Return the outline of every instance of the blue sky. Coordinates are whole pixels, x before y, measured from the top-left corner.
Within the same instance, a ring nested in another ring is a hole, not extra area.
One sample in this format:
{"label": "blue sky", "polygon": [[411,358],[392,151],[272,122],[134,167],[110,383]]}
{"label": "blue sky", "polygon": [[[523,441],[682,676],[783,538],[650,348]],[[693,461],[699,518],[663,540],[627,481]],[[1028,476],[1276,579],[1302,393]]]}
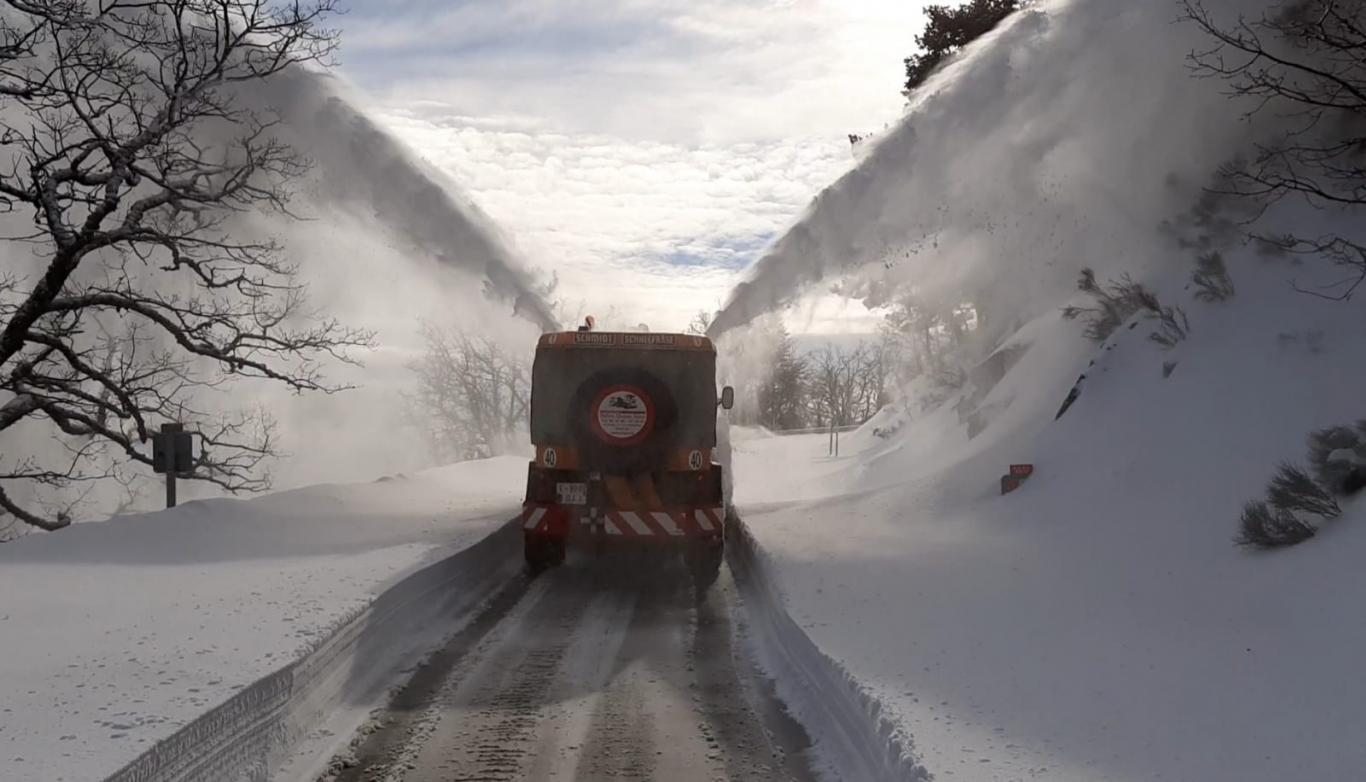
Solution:
{"label": "blue sky", "polygon": [[560,273],[563,299],[657,328],[681,327],[697,309],[714,309],[743,269],[795,218],[815,194],[854,164],[845,134],[880,129],[900,115],[900,60],[909,54],[921,23],[921,1],[880,0],[354,0],[343,18],[342,73],[363,90],[374,112],[423,156],[448,172],[497,223],[531,265]]}

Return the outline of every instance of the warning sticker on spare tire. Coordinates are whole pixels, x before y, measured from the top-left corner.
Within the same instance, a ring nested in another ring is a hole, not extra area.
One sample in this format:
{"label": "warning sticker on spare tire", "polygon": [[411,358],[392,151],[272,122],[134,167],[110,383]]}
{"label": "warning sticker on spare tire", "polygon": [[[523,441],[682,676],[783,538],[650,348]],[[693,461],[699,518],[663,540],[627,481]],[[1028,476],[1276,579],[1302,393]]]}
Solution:
{"label": "warning sticker on spare tire", "polygon": [[616,441],[634,441],[648,435],[648,429],[652,423],[653,412],[650,404],[646,397],[635,389],[616,387],[607,390],[598,397],[594,412],[595,428],[604,439]]}

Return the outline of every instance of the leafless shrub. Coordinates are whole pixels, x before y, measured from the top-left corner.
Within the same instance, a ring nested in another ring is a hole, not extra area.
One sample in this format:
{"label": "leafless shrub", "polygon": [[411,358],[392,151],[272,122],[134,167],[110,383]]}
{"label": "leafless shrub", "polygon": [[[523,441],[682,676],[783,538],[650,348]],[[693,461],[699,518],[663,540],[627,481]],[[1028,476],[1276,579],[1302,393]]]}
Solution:
{"label": "leafless shrub", "polygon": [[417,379],[416,387],[408,398],[412,423],[425,436],[434,458],[440,462],[489,457],[498,453],[514,438],[521,437],[528,419],[530,394],[530,365],[523,356],[507,350],[492,338],[423,326],[423,335],[426,346],[424,356],[410,365]]}
{"label": "leafless shrub", "polygon": [[1272,506],[1280,510],[1290,512],[1301,512],[1319,516],[1326,519],[1337,518],[1341,513],[1341,508],[1329,493],[1298,466],[1291,463],[1283,463],[1268,485],[1267,497]]}
{"label": "leafless shrub", "polygon": [[1167,307],[1162,305],[1155,293],[1126,274],[1102,284],[1097,279],[1093,269],[1083,268],[1077,282],[1077,288],[1091,297],[1096,306],[1067,306],[1061,312],[1066,319],[1084,321],[1086,337],[1102,343],[1134,315],[1143,311],[1151,319],[1158,321],[1159,329],[1148,338],[1169,349],[1189,336],[1190,328],[1186,313],[1179,307]]}
{"label": "leafless shrub", "polygon": [[1183,309],[1178,306],[1159,306],[1151,312],[1150,317],[1158,322],[1158,330],[1151,333],[1148,338],[1166,349],[1170,349],[1188,337],[1190,332],[1189,322]]}
{"label": "leafless shrub", "polygon": [[1106,340],[1111,334],[1136,313],[1147,307],[1149,302],[1155,302],[1155,297],[1141,284],[1136,282],[1127,274],[1103,284],[1098,281],[1093,268],[1083,268],[1077,280],[1077,288],[1091,297],[1095,306],[1068,306],[1063,309],[1062,315],[1069,320],[1081,320],[1086,326],[1084,333],[1087,338],[1099,342]]}
{"label": "leafless shrub", "polygon": [[1240,519],[1240,532],[1234,539],[1237,544],[1257,548],[1268,549],[1292,546],[1313,537],[1316,533],[1314,527],[1300,520],[1292,513],[1283,509],[1272,509],[1265,501],[1254,501],[1246,504]]}
{"label": "leafless shrub", "polygon": [[1197,289],[1194,295],[1199,300],[1209,302],[1225,301],[1235,294],[1235,287],[1228,273],[1226,264],[1221,253],[1214,251],[1199,255],[1196,262],[1197,267],[1191,278]]}

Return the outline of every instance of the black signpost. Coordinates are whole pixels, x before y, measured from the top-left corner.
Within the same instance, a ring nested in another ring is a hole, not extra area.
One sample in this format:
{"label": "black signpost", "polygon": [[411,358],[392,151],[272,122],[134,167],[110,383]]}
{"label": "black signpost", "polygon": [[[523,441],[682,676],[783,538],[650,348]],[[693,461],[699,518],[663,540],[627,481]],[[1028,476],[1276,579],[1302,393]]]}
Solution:
{"label": "black signpost", "polygon": [[154,472],[166,474],[166,508],[176,507],[176,476],[190,473],[193,469],[193,454],[192,433],[184,431],[183,423],[163,423],[160,431],[152,434]]}

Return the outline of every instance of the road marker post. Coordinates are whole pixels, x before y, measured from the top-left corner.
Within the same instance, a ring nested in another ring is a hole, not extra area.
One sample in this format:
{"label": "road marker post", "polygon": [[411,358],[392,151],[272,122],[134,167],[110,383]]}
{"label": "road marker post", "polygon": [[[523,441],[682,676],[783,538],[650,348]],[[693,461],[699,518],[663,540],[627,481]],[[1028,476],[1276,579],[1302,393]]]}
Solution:
{"label": "road marker post", "polygon": [[193,444],[192,433],[185,431],[182,423],[163,423],[159,431],[152,434],[153,456],[153,468],[155,473],[164,473],[166,477],[166,508],[174,508],[177,503],[177,492],[176,481],[177,475],[186,475],[193,471]]}
{"label": "road marker post", "polygon": [[1012,492],[1018,489],[1034,472],[1034,465],[1030,464],[1010,464],[1008,474],[1001,476],[1001,494],[1004,495]]}

